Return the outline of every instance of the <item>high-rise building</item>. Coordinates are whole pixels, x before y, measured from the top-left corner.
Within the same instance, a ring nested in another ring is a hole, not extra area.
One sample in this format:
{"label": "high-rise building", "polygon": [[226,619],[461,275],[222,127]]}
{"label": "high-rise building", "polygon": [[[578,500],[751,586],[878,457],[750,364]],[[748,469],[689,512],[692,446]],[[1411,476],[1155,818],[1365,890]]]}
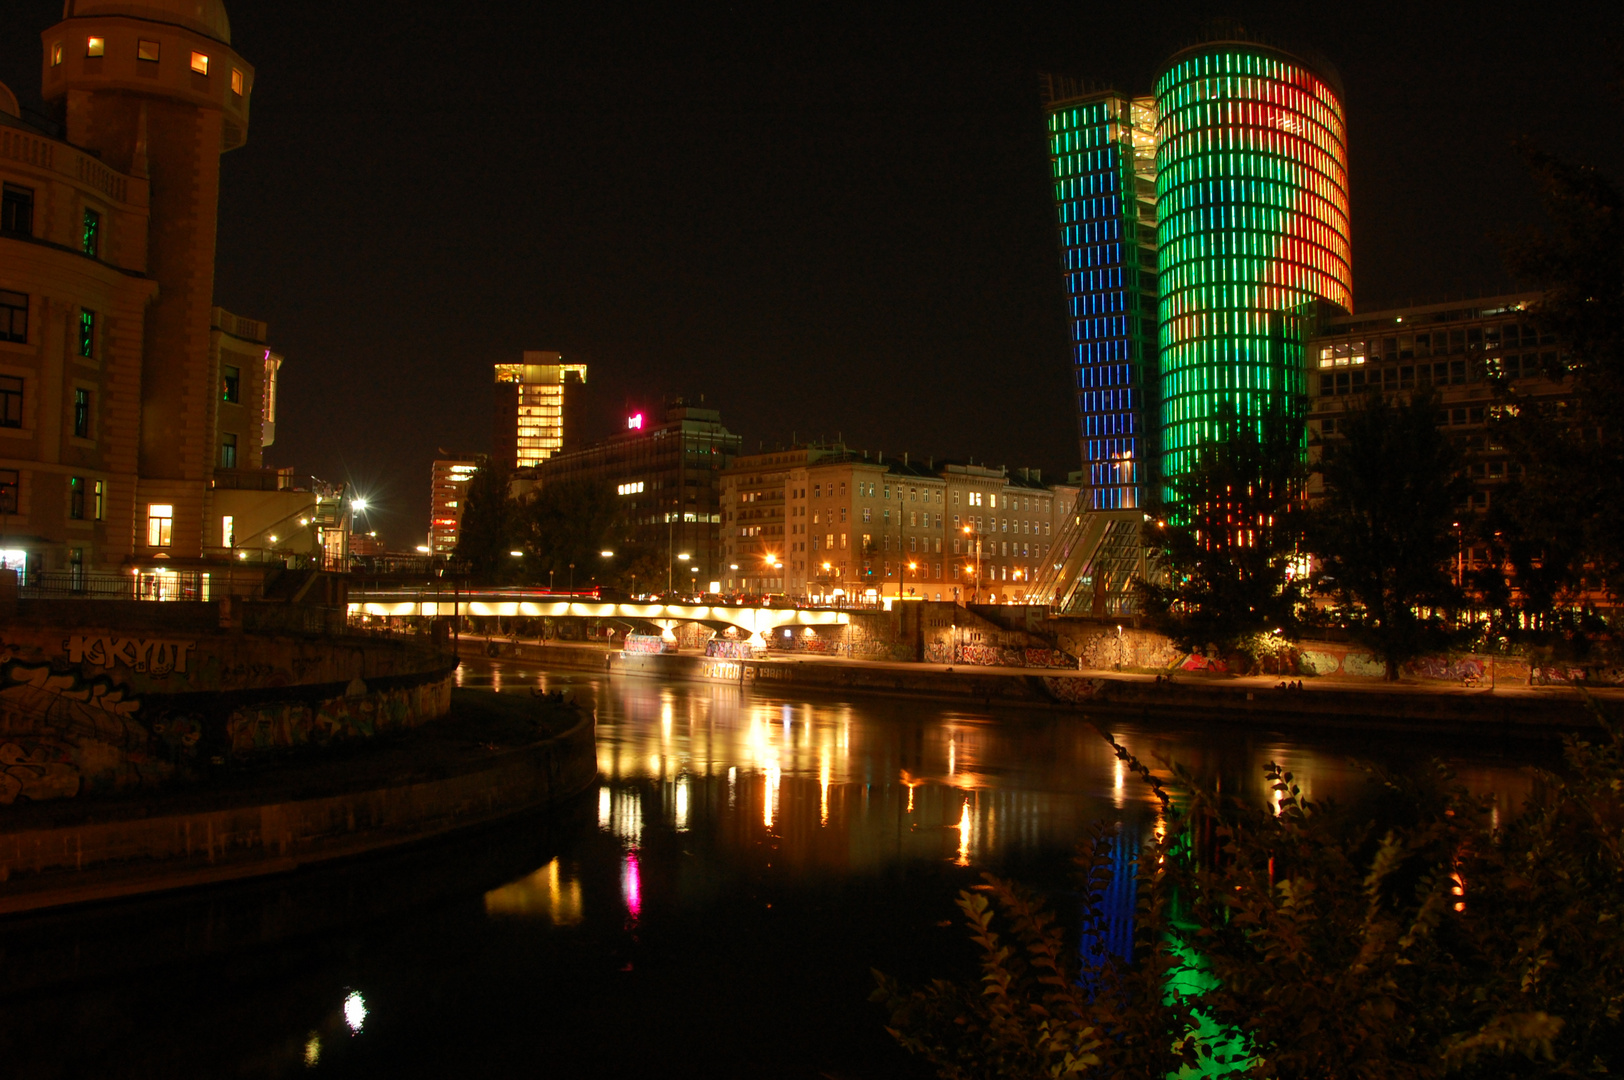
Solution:
{"label": "high-rise building", "polygon": [[431,477],[431,512],[427,546],[431,555],[448,555],[455,550],[459,539],[460,523],[465,508],[468,483],[481,465],[475,454],[447,455],[442,449],[441,456],[433,462]]}
{"label": "high-rise building", "polygon": [[[532,470],[535,491],[555,484],[583,481],[612,488],[621,507],[627,558],[642,558],[647,566],[659,566],[664,572],[638,583],[639,590],[654,592],[665,589],[668,577],[676,591],[704,591],[719,577],[722,476],[741,449],[741,437],[724,427],[718,410],[704,408],[679,398],[670,401],[659,424],[639,412],[627,418],[622,431],[581,449],[556,454]],[[525,486],[524,476],[514,486]]]}
{"label": "high-rise building", "polygon": [[524,351],[521,363],[494,364],[496,392],[494,457],[510,469],[531,467],[564,450],[568,428],[580,420],[578,407],[572,408],[576,396],[587,380],[586,364],[565,364],[560,352]]}
{"label": "high-rise building", "polygon": [[1132,510],[1141,507],[1157,469],[1159,369],[1157,363],[1156,187],[1153,98],[1131,98],[1113,90],[1089,90],[1051,75],[1045,81],[1052,171],[1070,328],[1085,508],[1092,511]]}
{"label": "high-rise building", "polygon": [[1227,407],[1243,418],[1258,418],[1274,410],[1298,407],[1305,390],[1303,339],[1315,313],[1324,303],[1345,311],[1352,308],[1346,137],[1339,79],[1328,66],[1271,46],[1233,38],[1206,42],[1182,50],[1165,63],[1155,82],[1159,297],[1163,475],[1170,481],[1191,471],[1202,443],[1220,433],[1216,420]]}

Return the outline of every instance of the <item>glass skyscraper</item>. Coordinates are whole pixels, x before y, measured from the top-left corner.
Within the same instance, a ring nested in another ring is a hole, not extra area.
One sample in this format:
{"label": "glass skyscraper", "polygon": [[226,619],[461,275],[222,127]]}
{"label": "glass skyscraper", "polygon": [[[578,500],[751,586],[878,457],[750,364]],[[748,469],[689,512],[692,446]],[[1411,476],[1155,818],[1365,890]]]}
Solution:
{"label": "glass skyscraper", "polygon": [[1215,421],[1226,406],[1243,419],[1300,406],[1305,390],[1303,340],[1315,311],[1326,303],[1344,311],[1352,309],[1346,141],[1340,87],[1330,70],[1266,45],[1232,40],[1209,42],[1183,50],[1167,61],[1155,83],[1162,413],[1162,475],[1170,480],[1190,472],[1201,444],[1221,434]]}
{"label": "glass skyscraper", "polygon": [[1156,470],[1158,368],[1156,362],[1156,260],[1154,108],[1151,98],[1131,98],[1114,91],[1082,91],[1050,78],[1047,108],[1053,181],[1070,326],[1079,437],[1083,465],[1081,507],[1098,512],[1141,508]]}

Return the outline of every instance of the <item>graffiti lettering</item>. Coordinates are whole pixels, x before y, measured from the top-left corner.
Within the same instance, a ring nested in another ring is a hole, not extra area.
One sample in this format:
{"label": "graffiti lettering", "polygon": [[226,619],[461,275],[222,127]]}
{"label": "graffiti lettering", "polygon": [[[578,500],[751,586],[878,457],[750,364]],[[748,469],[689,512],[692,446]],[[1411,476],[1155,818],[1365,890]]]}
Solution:
{"label": "graffiti lettering", "polygon": [[136,672],[145,672],[157,676],[187,672],[187,654],[195,647],[195,642],[181,642],[156,639],[122,638],[114,636],[96,636],[72,635],[65,643],[69,661],[107,668],[120,664]]}

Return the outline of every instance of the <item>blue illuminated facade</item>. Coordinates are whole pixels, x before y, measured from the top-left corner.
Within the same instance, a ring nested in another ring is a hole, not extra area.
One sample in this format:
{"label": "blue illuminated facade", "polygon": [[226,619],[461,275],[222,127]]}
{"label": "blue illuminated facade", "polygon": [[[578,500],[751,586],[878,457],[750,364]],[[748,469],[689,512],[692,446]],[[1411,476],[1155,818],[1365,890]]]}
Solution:
{"label": "blue illuminated facade", "polygon": [[1141,508],[1156,481],[1159,372],[1157,361],[1157,295],[1153,101],[1106,91],[1056,97],[1052,83],[1047,107],[1054,188],[1073,353],[1079,438],[1083,465],[1082,507],[1099,512]]}

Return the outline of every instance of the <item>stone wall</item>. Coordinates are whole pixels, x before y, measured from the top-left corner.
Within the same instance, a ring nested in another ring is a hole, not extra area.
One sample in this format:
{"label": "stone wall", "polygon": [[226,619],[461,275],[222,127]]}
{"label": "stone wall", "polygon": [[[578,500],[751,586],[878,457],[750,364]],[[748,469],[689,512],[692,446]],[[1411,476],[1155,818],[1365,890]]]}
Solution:
{"label": "stone wall", "polygon": [[0,628],[0,805],[160,786],[253,754],[366,737],[416,725],[447,713],[454,658],[413,643],[360,635],[308,636],[252,634],[208,624],[214,606],[129,602],[121,606],[87,603],[77,610],[98,618],[58,621],[60,604],[30,611],[27,603]]}

